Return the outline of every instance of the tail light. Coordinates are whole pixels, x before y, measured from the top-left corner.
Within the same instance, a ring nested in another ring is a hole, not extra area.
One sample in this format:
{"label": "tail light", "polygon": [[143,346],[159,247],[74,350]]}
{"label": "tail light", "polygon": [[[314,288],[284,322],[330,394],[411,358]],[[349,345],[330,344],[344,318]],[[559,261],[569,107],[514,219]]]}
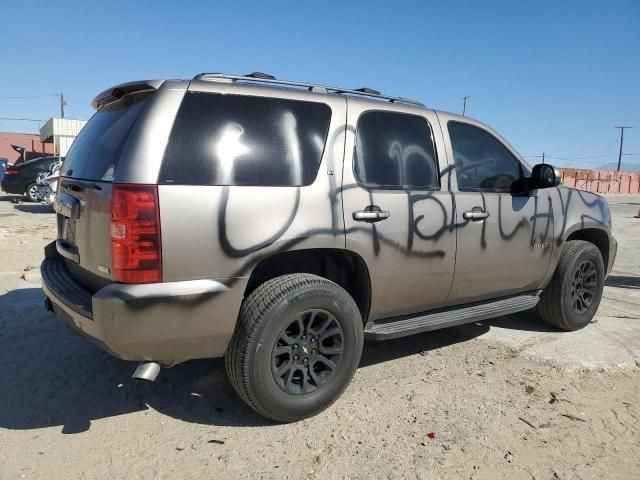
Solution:
{"label": "tail light", "polygon": [[161,258],[161,236],[157,185],[114,184],[111,205],[111,257],[113,280],[124,283],[147,283],[158,282],[162,281]]}
{"label": "tail light", "polygon": [[6,169],[4,173],[7,175],[18,174],[20,170],[9,168],[7,169]]}

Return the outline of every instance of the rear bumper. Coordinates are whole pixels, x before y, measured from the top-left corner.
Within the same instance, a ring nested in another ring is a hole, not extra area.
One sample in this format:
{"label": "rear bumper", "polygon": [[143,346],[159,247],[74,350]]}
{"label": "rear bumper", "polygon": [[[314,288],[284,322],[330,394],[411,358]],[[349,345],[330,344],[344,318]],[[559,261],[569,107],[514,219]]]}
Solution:
{"label": "rear bumper", "polygon": [[26,185],[24,185],[20,182],[10,181],[11,176],[5,176],[0,183],[0,189],[5,192],[11,194],[23,194],[25,190]]}
{"label": "rear bumper", "polygon": [[137,285],[110,284],[94,293],[88,291],[71,277],[62,258],[55,250],[55,244],[51,244],[44,249],[46,257],[41,266],[43,290],[54,312],[77,332],[87,337],[106,351],[121,359],[141,361],[156,361],[166,366],[196,358],[218,357],[223,355],[233,333],[244,286],[236,284],[232,290],[219,281],[209,279]]}

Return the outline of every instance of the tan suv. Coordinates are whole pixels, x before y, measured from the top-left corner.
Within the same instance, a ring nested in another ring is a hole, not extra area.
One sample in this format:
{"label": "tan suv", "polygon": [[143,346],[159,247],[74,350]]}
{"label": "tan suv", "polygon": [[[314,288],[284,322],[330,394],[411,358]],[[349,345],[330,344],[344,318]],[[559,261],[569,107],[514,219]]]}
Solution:
{"label": "tan suv", "polygon": [[247,75],[201,74],[189,81],[145,81],[122,84],[100,94],[93,102],[97,111],[75,141],[62,168],[63,176],[55,204],[59,239],[47,246],[42,267],[46,306],[71,326],[119,358],[142,362],[133,376],[154,379],[161,367],[196,358],[225,356],[229,379],[240,396],[259,413],[277,421],[292,421],[312,415],[329,406],[346,388],[359,362],[364,339],[385,340],[538,307],[541,318],[560,329],[573,330],[587,325],[594,315],[616,252],[607,202],[598,195],[562,187],[556,169],[544,164],[531,168],[499,134],[476,120],[430,109],[415,101],[385,96],[369,88],[354,90],[278,80],[262,73]]}

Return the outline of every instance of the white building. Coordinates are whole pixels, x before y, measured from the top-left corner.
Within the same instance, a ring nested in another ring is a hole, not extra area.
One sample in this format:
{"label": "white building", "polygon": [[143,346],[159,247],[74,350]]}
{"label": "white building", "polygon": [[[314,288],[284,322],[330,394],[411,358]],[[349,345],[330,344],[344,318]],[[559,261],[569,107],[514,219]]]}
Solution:
{"label": "white building", "polygon": [[52,117],[40,128],[40,140],[44,143],[53,143],[55,154],[62,156],[66,156],[69,149],[74,140],[87,122],[88,121],[65,118],[58,118]]}

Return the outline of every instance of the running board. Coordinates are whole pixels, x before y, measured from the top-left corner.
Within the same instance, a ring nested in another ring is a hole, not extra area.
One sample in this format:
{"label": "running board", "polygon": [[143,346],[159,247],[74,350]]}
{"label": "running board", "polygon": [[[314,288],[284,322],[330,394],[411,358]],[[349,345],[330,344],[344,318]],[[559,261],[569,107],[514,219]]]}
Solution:
{"label": "running board", "polygon": [[443,328],[489,319],[530,309],[536,306],[539,300],[539,291],[518,295],[442,309],[435,310],[417,315],[393,317],[367,322],[364,333],[366,339],[378,341],[392,339]]}

